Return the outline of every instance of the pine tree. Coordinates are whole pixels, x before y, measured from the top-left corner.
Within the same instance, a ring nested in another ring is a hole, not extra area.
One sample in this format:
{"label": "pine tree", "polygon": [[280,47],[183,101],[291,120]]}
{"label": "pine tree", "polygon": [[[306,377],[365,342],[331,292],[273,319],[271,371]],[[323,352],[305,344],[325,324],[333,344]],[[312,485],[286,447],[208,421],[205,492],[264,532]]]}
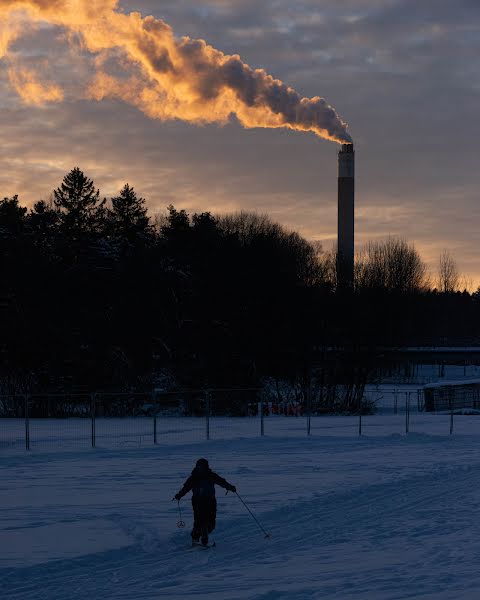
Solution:
{"label": "pine tree", "polygon": [[84,173],[77,166],[65,176],[60,187],[54,191],[54,204],[60,213],[62,229],[74,238],[86,234],[100,233],[104,227],[105,217],[105,199],[101,200],[99,190],[95,188],[92,180],[86,177]]}
{"label": "pine tree", "polygon": [[109,211],[108,218],[111,232],[113,236],[123,242],[127,242],[133,244],[141,240],[145,241],[152,233],[150,222],[145,205],[145,199],[137,196],[134,188],[126,184],[117,196],[111,199],[112,207]]}
{"label": "pine tree", "polygon": [[172,204],[167,207],[168,212],[161,227],[160,232],[172,259],[184,265],[190,262],[192,252],[191,248],[192,240],[192,229],[189,214],[183,209],[178,212]]}
{"label": "pine tree", "polygon": [[23,230],[25,223],[25,216],[27,209],[19,205],[18,196],[16,195],[10,198],[5,198],[0,201],[0,231],[5,235],[17,234]]}
{"label": "pine tree", "polygon": [[168,238],[176,235],[177,232],[189,232],[191,226],[189,214],[183,209],[179,211],[172,205],[167,206],[168,214],[164,219],[164,223],[161,228],[162,235]]}
{"label": "pine tree", "polygon": [[53,208],[50,204],[43,200],[40,200],[34,204],[33,208],[28,215],[28,223],[29,229],[33,235],[34,243],[38,246],[45,247],[50,247],[53,243],[59,219],[59,212]]}

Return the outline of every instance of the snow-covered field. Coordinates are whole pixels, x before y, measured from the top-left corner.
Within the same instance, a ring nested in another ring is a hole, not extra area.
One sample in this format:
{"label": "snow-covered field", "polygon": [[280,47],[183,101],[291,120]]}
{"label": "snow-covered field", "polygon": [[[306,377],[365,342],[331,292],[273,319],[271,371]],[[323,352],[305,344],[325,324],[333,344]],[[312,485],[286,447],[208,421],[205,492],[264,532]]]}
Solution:
{"label": "snow-covered field", "polygon": [[[426,600],[474,600],[480,595],[480,416],[456,416],[454,435],[449,435],[449,415],[411,414],[410,435],[404,436],[405,415],[365,417],[362,437],[358,437],[357,417],[325,417],[312,419],[312,437],[306,438],[303,418],[266,418],[264,439],[258,436],[258,419],[211,419],[211,441],[204,441],[204,420],[169,419],[167,429],[159,428],[159,446],[152,445],[149,420],[135,420],[135,434],[127,421],[97,423],[97,449],[88,448],[88,421],[63,423],[62,431],[73,431],[75,435],[58,440],[51,421],[32,423],[32,451],[28,453],[13,444],[0,447],[2,474],[0,485],[0,597],[4,600],[72,600],[239,599],[326,599],[387,600],[415,598]],[[187,529],[176,529],[176,503],[171,501],[199,456],[206,456],[215,470],[232,482],[273,537],[266,541],[237,497],[218,490],[219,515],[214,536],[216,549],[189,549],[190,499],[181,502]],[[1,422],[0,440],[6,440],[6,421]],[[87,428],[79,438],[79,426]]]}

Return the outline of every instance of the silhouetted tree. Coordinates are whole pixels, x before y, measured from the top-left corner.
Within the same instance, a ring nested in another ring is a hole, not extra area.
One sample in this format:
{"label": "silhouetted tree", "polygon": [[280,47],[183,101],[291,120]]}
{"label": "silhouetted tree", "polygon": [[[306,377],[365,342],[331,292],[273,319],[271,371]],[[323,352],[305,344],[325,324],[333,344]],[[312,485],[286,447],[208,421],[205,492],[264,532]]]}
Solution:
{"label": "silhouetted tree", "polygon": [[180,386],[258,386],[266,375],[293,382],[304,398],[316,388],[322,405],[328,406],[337,395],[336,383],[342,383],[344,406],[356,411],[359,395],[374,366],[383,364],[377,348],[405,345],[472,343],[480,341],[480,294],[442,294],[428,289],[425,267],[414,247],[402,240],[371,243],[358,258],[355,290],[335,292],[335,256],[265,216],[246,212],[218,217],[206,211],[191,215],[172,206],[155,228],[151,227],[143,198],[139,198],[132,187],[125,185],[108,210],[93,183],[77,168],[70,172],[53,195],[53,204],[39,200],[28,213],[15,196],[0,201],[0,375],[45,390],[102,390],[109,386],[125,389],[151,385],[167,371]]}
{"label": "silhouetted tree", "polygon": [[296,282],[305,285],[326,283],[326,272],[318,258],[318,253],[316,248],[295,232],[291,231],[272,221],[268,216],[243,211],[238,213],[227,215],[219,219],[220,228],[226,235],[235,237],[241,246],[249,253],[256,256],[256,260],[261,262],[264,269],[263,278],[276,280],[279,284]]}
{"label": "silhouetted tree", "polygon": [[28,222],[29,230],[33,236],[34,245],[44,250],[51,249],[54,243],[60,216],[59,212],[56,210],[44,200],[40,200],[34,204],[33,208],[28,215]]}
{"label": "silhouetted tree", "polygon": [[151,237],[152,231],[144,198],[138,197],[133,187],[126,184],[117,196],[111,199],[112,208],[108,210],[109,225],[113,236],[117,239],[132,244],[136,242],[145,241]]}
{"label": "silhouetted tree", "polygon": [[163,222],[160,228],[161,235],[169,242],[176,244],[180,243],[186,239],[190,232],[191,224],[189,214],[184,209],[178,210],[172,205],[167,206],[168,214],[163,220]]}
{"label": "silhouetted tree", "polygon": [[0,201],[0,235],[9,236],[20,233],[23,229],[26,223],[25,217],[27,212],[26,208],[20,206],[18,200],[18,196],[16,195],[10,198],[5,198]]}
{"label": "silhouetted tree", "polygon": [[311,243],[316,255],[316,260],[319,266],[320,271],[322,275],[322,279],[332,290],[337,288],[337,254],[336,247],[329,250],[324,250],[322,243],[318,241],[315,241]]}
{"label": "silhouetted tree", "polygon": [[460,278],[456,262],[448,250],[444,250],[440,256],[438,267],[438,288],[441,293],[452,293],[458,290]]}
{"label": "silhouetted tree", "polygon": [[426,289],[426,267],[414,246],[402,239],[388,238],[387,240],[378,242],[369,242],[357,258],[355,276],[357,289],[373,289],[397,292],[414,292]]}
{"label": "silhouetted tree", "polygon": [[94,187],[94,184],[77,166],[64,177],[61,186],[54,191],[54,204],[60,213],[60,220],[61,228],[72,238],[76,238],[81,235],[99,233],[103,230],[105,222],[105,199],[100,199],[100,191]]}

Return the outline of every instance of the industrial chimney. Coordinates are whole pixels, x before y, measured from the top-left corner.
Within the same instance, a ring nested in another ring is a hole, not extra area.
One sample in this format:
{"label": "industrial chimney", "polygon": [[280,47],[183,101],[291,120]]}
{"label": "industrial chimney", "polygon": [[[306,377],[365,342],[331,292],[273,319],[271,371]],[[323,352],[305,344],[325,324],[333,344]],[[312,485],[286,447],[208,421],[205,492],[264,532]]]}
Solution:
{"label": "industrial chimney", "polygon": [[339,163],[338,182],[338,238],[337,261],[337,282],[339,288],[353,288],[354,278],[354,193],[355,171],[355,154],[353,144],[343,144],[338,156]]}

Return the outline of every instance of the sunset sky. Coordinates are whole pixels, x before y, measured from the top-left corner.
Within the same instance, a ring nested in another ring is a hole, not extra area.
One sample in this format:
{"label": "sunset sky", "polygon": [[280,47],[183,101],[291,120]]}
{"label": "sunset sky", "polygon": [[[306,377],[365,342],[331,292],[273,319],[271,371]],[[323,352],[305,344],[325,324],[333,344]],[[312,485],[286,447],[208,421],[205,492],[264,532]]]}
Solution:
{"label": "sunset sky", "polygon": [[[448,249],[476,288],[480,283],[480,174],[478,141],[480,129],[480,2],[476,0],[209,0],[124,0],[119,4],[124,13],[135,11],[161,19],[171,26],[176,36],[199,38],[226,54],[238,54],[251,68],[260,68],[294,88],[302,97],[322,96],[348,125],[357,150],[357,248],[367,240],[396,235],[414,242],[434,272],[441,250]],[[128,61],[120,55],[92,52],[81,43],[78,31],[63,27],[57,18],[25,27],[24,17],[15,14],[7,29],[0,27],[0,50],[20,18],[23,24],[0,62],[1,98],[0,192],[2,197],[18,193],[23,205],[48,196],[70,169],[79,165],[107,197],[115,194],[127,180],[148,202],[151,213],[162,212],[168,204],[191,211],[258,210],[329,248],[336,240],[336,208],[337,144],[308,133],[284,129],[245,129],[235,118],[227,125],[209,124],[197,125],[179,120],[166,120],[165,107],[144,109],[135,99],[136,89],[115,94],[103,94],[98,72],[117,73],[121,65],[123,86],[131,84]],[[36,2],[44,7],[61,4],[63,0]],[[13,4],[13,0],[0,0],[0,11]],[[114,5],[114,0],[96,0],[97,5]],[[96,34],[89,23],[91,38]]]}

